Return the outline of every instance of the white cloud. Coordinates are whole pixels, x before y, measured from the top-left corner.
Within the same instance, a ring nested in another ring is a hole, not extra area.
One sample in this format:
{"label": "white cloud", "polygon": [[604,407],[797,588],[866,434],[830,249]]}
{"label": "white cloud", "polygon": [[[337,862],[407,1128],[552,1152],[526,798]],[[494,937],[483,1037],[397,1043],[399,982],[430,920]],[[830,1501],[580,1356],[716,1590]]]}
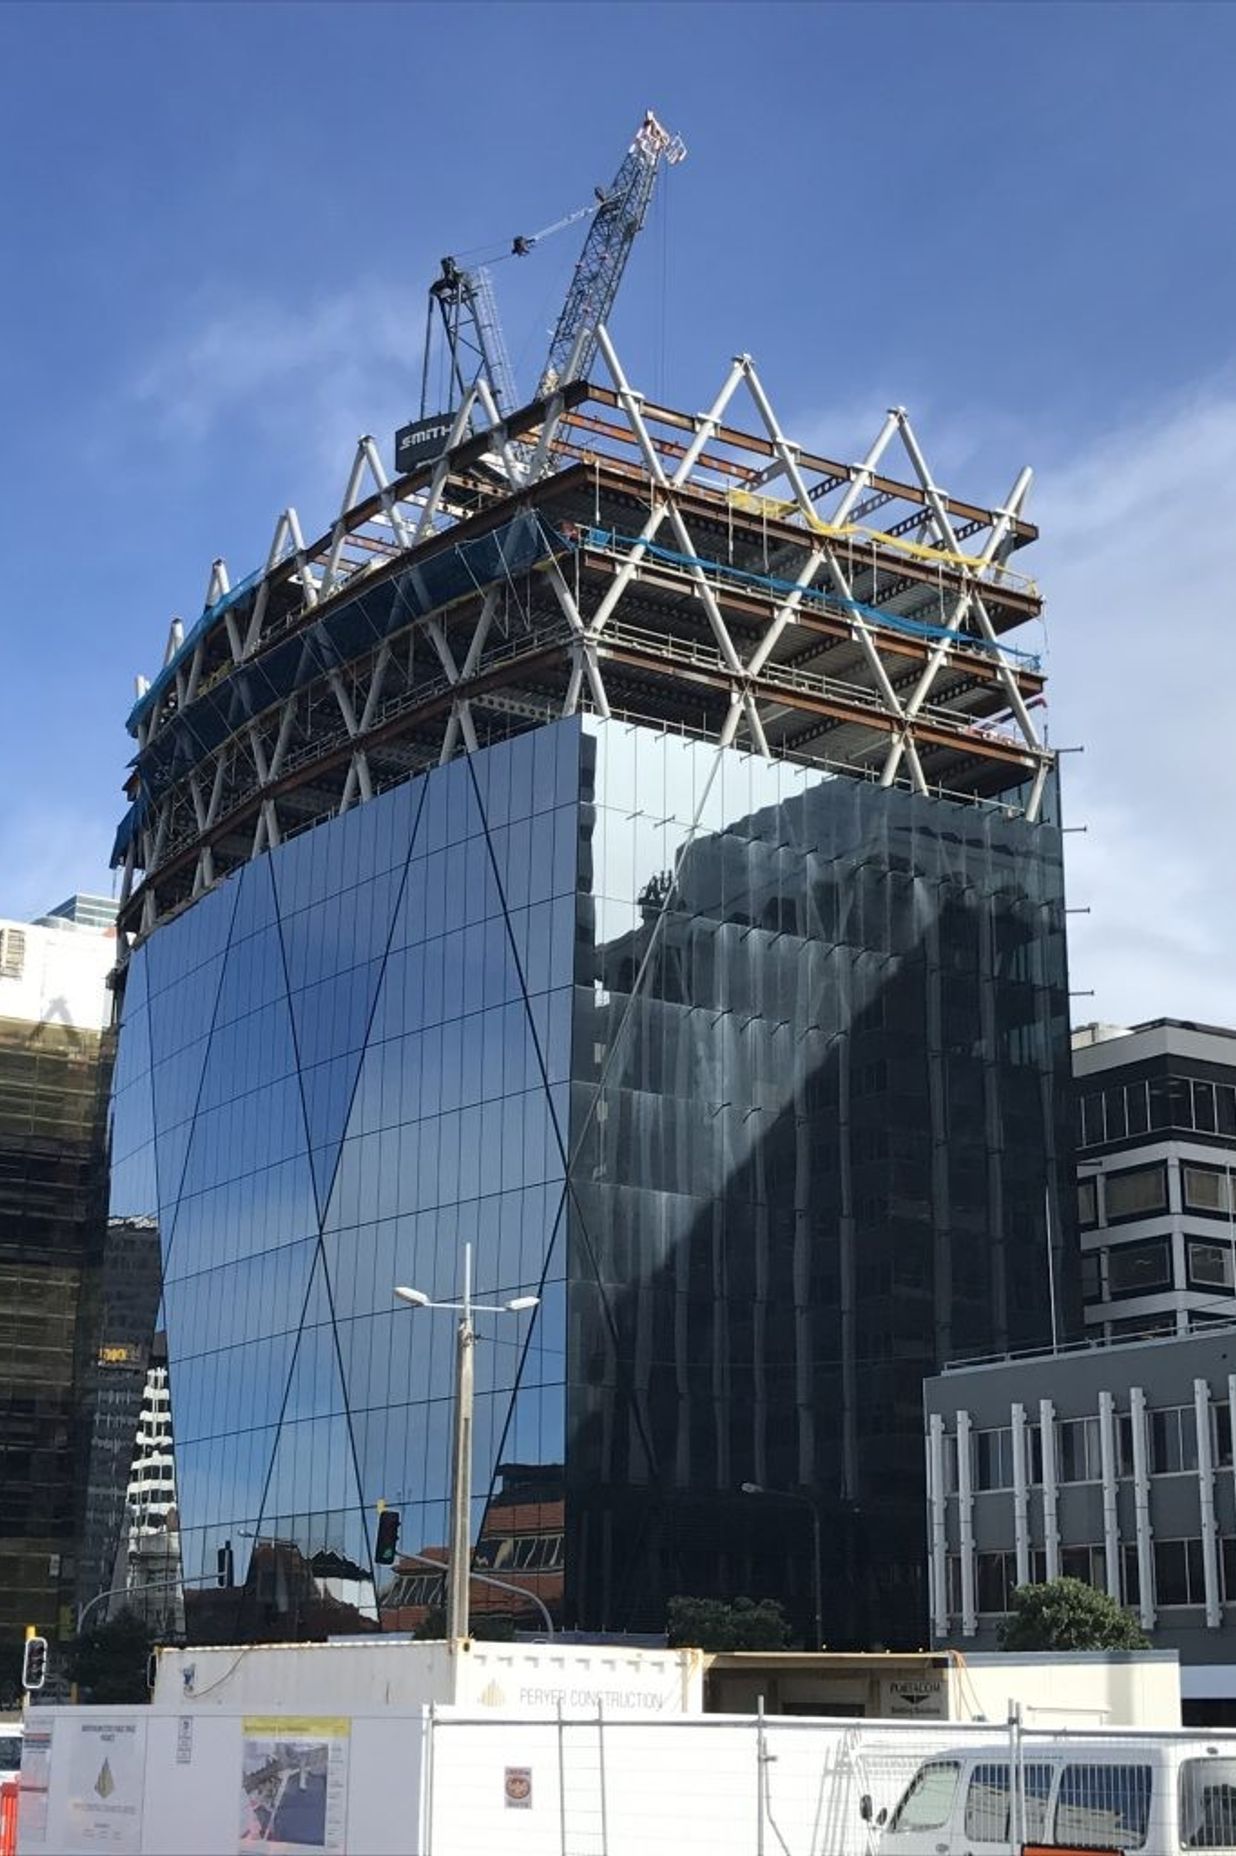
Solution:
{"label": "white cloud", "polygon": [[1232,831],[1236,778],[1231,696],[1236,668],[1236,624],[1230,572],[1236,477],[1236,395],[1224,387],[1104,436],[1040,480],[1030,512],[1042,529],[1034,561],[1047,597],[1052,736],[1056,744],[1085,748],[1064,758],[1066,822],[1089,829],[1067,839],[1070,903],[1093,912],[1072,917],[1072,985],[1096,995],[1075,1000],[1075,1017],[1130,1022],[1166,1015],[1236,1025],[1236,969],[1232,957],[1232,925],[1236,917],[1236,851]]}
{"label": "white cloud", "polygon": [[319,296],[290,291],[286,300],[253,299],[219,309],[153,355],[132,384],[131,397],[152,419],[164,440],[197,444],[222,433],[233,456],[247,441],[281,453],[287,462],[287,498],[297,502],[307,529],[324,526],[333,515],[360,432],[371,431],[387,453],[394,428],[413,412],[419,392],[419,353],[423,326],[420,299],[385,284],[362,281]]}

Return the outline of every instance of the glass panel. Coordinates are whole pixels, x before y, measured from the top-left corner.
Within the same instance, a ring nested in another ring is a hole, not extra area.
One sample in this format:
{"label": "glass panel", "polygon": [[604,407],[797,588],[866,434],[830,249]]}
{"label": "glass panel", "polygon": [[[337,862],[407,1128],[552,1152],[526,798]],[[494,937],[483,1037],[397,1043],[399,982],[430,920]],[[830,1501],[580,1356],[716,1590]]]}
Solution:
{"label": "glass panel", "polygon": [[1109,1223],[1118,1218],[1140,1216],[1167,1208],[1166,1167],[1159,1165],[1105,1174],[1104,1189],[1106,1215]]}
{"label": "glass panel", "polygon": [[1230,1209],[1230,1176],[1218,1170],[1182,1163],[1181,1174],[1183,1201],[1187,1209],[1226,1212]]}
{"label": "glass panel", "polygon": [[1236,1760],[1228,1757],[1183,1760],[1180,1768],[1179,1787],[1181,1844],[1186,1849],[1216,1849],[1236,1847]]}
{"label": "glass panel", "polygon": [[959,1781],[960,1763],[954,1759],[930,1762],[920,1770],[895,1810],[889,1826],[890,1830],[906,1832],[939,1828],[946,1824],[950,1816]]}
{"label": "glass panel", "polygon": [[1151,1768],[1147,1764],[1068,1764],[1061,1775],[1054,1816],[1053,1835],[1056,1842],[1128,1849],[1141,1847],[1145,1842],[1149,1818],[1151,1794]]}
{"label": "glass panel", "polygon": [[1166,1240],[1110,1247],[1106,1253],[1109,1294],[1113,1296],[1146,1293],[1160,1287],[1171,1286],[1171,1254]]}

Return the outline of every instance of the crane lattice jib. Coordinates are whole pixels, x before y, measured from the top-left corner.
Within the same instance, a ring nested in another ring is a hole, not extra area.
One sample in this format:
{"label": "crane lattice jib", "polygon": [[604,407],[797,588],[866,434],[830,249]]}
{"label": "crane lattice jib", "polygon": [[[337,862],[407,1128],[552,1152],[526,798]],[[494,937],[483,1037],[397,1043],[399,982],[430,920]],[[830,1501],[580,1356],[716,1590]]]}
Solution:
{"label": "crane lattice jib", "polygon": [[597,347],[596,330],[609,316],[634,239],[642,226],[653,192],[660,159],[673,163],[682,159],[686,151],[679,137],[671,136],[650,112],[646,116],[610,188],[604,193],[591,223],[554,333],[538,390],[539,398],[567,380],[586,376]]}

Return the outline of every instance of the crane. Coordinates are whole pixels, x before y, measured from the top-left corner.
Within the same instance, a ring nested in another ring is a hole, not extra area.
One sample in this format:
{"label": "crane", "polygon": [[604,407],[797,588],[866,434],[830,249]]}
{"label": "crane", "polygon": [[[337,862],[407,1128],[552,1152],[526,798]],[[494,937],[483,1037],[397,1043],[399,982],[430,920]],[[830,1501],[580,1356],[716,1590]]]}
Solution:
{"label": "crane", "polygon": [[[532,234],[514,237],[508,256],[524,257],[550,236],[585,218],[591,221],[556,325],[535,394],[539,398],[586,374],[596,352],[598,325],[608,320],[635,239],[646,217],[660,164],[675,165],[686,156],[685,144],[647,111],[609,188],[596,188],[594,201]],[[403,472],[438,451],[450,425],[449,412],[430,413],[430,360],[435,311],[441,322],[450,364],[450,404],[463,397],[479,374],[484,373],[500,412],[511,412],[517,404],[517,393],[488,269],[466,269],[452,256],[441,260],[441,273],[430,285],[419,419],[396,435],[396,467]]]}
{"label": "crane", "polygon": [[557,323],[535,397],[543,397],[568,380],[586,375],[596,350],[598,325],[607,321],[635,239],[647,213],[662,158],[671,166],[685,158],[686,149],[682,139],[666,130],[651,111],[647,112],[609,189],[598,193],[598,202]]}

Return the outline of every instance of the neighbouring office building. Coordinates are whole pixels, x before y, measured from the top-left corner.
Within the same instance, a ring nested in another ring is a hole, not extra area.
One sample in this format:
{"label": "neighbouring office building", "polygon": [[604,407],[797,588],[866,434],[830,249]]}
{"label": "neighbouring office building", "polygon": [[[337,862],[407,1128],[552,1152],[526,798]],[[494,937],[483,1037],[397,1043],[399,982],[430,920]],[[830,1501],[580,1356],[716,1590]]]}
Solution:
{"label": "neighbouring office building", "polygon": [[53,1635],[71,1633],[93,1416],[89,1385],[97,1364],[91,1310],[105,1246],[106,1175],[104,1139],[111,1002],[106,982],[115,958],[115,941],[106,923],[75,923],[72,898],[55,924],[0,921],[0,1641],[16,1642],[31,1622]]}
{"label": "neighbouring office building", "polygon": [[[1043,673],[1017,631],[1040,607],[1011,556],[1036,533],[1020,512],[1027,476],[994,511],[938,492],[904,413],[891,413],[863,462],[852,466],[789,447],[745,358],[706,417],[632,399],[615,360],[611,385],[575,383],[487,431],[457,419],[450,450],[390,484],[363,440],[345,510],[319,542],[282,518],[267,570],[232,588],[217,562],[204,613],[135,704],[131,807],[120,829],[123,1012],[114,1095],[112,1217],[157,1219],[188,1629],[232,1638],[374,1628],[430,1601],[447,1534],[453,1319],[393,1302],[397,1282],[450,1301],[471,1241],[481,1301],[538,1294],[536,1312],[479,1318],[472,1516],[477,1569],[538,1597],[572,1628],[660,1629],[671,1594],[780,1594],[806,1632],[818,1582],[829,1643],[923,1642],[921,1379],[955,1356],[1040,1345],[1078,1324],[1061,846],[1054,765],[1033,724]],[[391,1569],[372,1562],[377,1503],[400,1510],[400,1556]]]}
{"label": "neighbouring office building", "polygon": [[1093,1344],[1060,1353],[961,1367],[931,1379],[926,1386],[929,1557],[933,1641],[941,1646],[993,1648],[1014,1587],[1067,1574],[1106,1591],[1136,1614],[1154,1647],[1179,1651],[1186,1719],[1236,1723],[1236,1323],[1160,1339]]}
{"label": "neighbouring office building", "polygon": [[1236,1207],[1232,1190],[1236,1167],[1236,1031],[1162,1018],[1130,1029],[1103,1025],[1084,1026],[1074,1034],[1073,1063],[1077,1097],[1078,1207],[1086,1330],[1112,1338],[1180,1332],[1236,1317]]}

